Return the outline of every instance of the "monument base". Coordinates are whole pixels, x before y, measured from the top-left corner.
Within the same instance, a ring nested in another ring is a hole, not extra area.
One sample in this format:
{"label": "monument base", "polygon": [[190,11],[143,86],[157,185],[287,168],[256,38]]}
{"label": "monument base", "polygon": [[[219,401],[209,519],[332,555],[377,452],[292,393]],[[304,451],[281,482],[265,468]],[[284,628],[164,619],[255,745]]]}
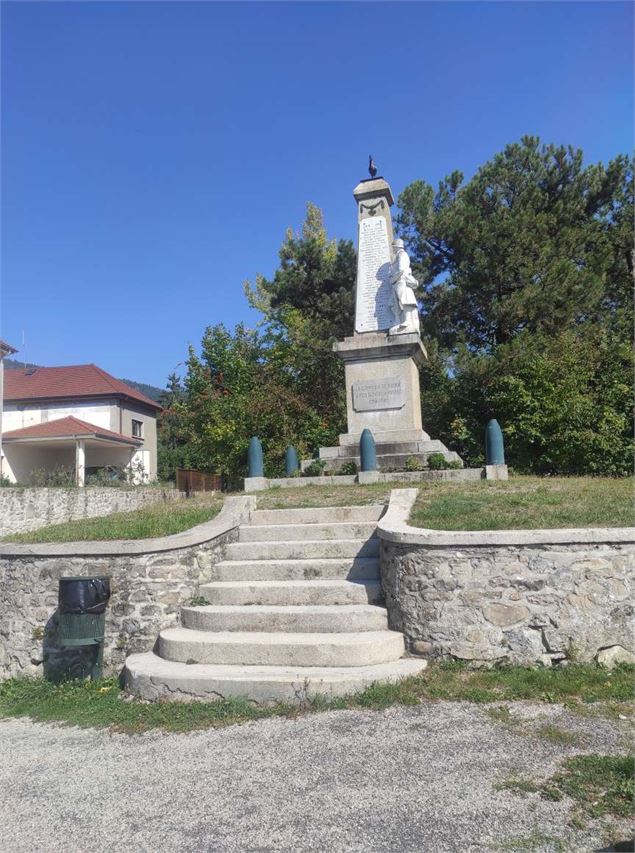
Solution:
{"label": "monument base", "polygon": [[380,434],[403,432],[418,435],[414,440],[424,440],[421,417],[418,365],[422,364],[426,357],[426,352],[417,333],[390,336],[383,332],[374,332],[354,335],[334,344],[333,349],[344,362],[347,408],[348,439],[344,443],[358,443],[362,432],[365,428],[371,429],[376,442]]}
{"label": "monument base", "polygon": [[[417,465],[426,467],[428,457],[433,453],[442,453],[448,462],[462,463],[459,456],[446,448],[442,442],[431,439],[422,427],[418,368],[428,356],[418,334],[410,333],[391,336],[382,331],[355,335],[334,344],[333,349],[345,363],[345,372],[348,432],[339,436],[339,446],[319,448],[319,458],[325,463],[325,471],[338,471],[344,463],[354,462],[359,466],[359,445],[361,434],[367,427],[372,433],[375,441],[379,470],[384,471],[402,471]],[[303,470],[312,460],[306,460],[302,462]]]}

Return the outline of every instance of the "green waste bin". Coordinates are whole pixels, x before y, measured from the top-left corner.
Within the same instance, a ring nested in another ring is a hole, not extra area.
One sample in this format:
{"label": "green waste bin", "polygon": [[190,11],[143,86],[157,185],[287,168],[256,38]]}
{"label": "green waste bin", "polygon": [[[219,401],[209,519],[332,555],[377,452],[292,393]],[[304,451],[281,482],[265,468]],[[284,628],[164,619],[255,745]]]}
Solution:
{"label": "green waste bin", "polygon": [[103,670],[103,644],[105,633],[105,611],[110,595],[110,578],[106,576],[81,577],[80,576],[60,578],[58,602],[59,636],[60,645],[68,647],[88,646],[97,645],[97,650],[94,663],[91,669],[91,679],[101,678]]}

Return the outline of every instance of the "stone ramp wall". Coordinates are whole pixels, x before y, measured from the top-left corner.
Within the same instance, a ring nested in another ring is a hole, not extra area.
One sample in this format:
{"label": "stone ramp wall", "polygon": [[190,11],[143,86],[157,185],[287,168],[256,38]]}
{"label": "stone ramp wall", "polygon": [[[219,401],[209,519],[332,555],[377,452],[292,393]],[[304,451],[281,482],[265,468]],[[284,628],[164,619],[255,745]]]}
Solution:
{"label": "stone ramp wall", "polygon": [[378,523],[381,540],[381,572],[391,628],[404,632],[411,651],[434,658],[461,659],[480,666],[501,663],[549,665],[568,660],[592,660],[603,650],[617,645],[635,653],[633,634],[633,579],[635,572],[635,529],[604,529],[455,532],[418,529],[406,525],[411,504],[405,496],[414,490],[394,490],[387,515]]}
{"label": "stone ramp wall", "polygon": [[440,548],[382,543],[381,566],[391,628],[404,632],[412,650],[432,657],[461,659],[475,663],[551,664],[567,659],[592,660],[602,648],[618,645],[633,651],[632,575],[635,564],[635,545],[614,544],[553,546],[485,547],[464,549]]}
{"label": "stone ramp wall", "polygon": [[199,585],[213,579],[214,565],[222,559],[225,546],[237,538],[239,524],[247,518],[256,501],[249,497],[227,498],[221,512],[216,518],[181,534],[148,540],[27,545],[0,543],[0,679],[21,675],[48,675],[54,678],[63,672],[80,675],[86,671],[95,647],[83,647],[79,650],[63,651],[59,646],[57,613],[58,581],[61,576],[110,575],[112,593],[106,613],[106,637],[104,647],[104,667],[106,674],[119,673],[128,654],[153,650],[159,630],[177,624],[180,606],[197,594]]}
{"label": "stone ramp wall", "polygon": [[44,526],[85,518],[109,515],[113,513],[136,510],[148,504],[178,499],[182,494],[173,488],[141,487],[126,488],[104,487],[70,488],[5,487],[0,489],[0,537],[34,530]]}

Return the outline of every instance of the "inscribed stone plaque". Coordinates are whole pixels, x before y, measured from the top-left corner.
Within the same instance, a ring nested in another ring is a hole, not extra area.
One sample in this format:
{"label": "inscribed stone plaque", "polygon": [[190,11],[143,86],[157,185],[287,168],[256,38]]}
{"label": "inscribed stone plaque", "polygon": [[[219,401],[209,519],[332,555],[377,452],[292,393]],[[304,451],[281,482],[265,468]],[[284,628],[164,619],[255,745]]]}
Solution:
{"label": "inscribed stone plaque", "polygon": [[392,289],[390,281],[390,264],[391,260],[387,224],[384,216],[375,216],[362,219],[359,224],[359,244],[357,274],[355,329],[358,333],[387,330],[395,323],[392,309]]}
{"label": "inscribed stone plaque", "polygon": [[396,377],[371,380],[359,381],[352,383],[353,407],[357,412],[402,408],[405,404],[405,393],[402,379]]}

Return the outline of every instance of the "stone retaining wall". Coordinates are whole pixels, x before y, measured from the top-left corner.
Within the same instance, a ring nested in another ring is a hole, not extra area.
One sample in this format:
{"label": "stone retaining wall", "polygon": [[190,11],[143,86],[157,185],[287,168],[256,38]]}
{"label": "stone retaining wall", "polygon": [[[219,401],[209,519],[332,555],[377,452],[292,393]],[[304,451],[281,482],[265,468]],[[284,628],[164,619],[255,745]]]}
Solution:
{"label": "stone retaining wall", "polygon": [[0,544],[0,678],[66,671],[84,672],[92,651],[61,652],[57,633],[57,607],[58,581],[61,576],[104,574],[111,576],[112,595],[107,610],[104,661],[106,674],[119,672],[128,654],[151,650],[161,629],[176,624],[180,606],[197,594],[199,584],[212,580],[214,564],[222,559],[225,545],[237,538],[237,526],[247,518],[255,500],[248,497],[227,498],[223,510],[216,518],[181,534],[149,540],[28,545]]}
{"label": "stone retaining wall", "polygon": [[603,529],[471,532],[434,531],[408,527],[407,520],[416,492],[412,490],[394,490],[388,512],[380,522],[382,581],[386,596],[391,628],[404,632],[411,651],[431,657],[467,660],[479,666],[502,662],[519,664],[554,663],[569,659],[592,660],[603,650],[617,645],[634,653],[633,628],[633,577],[635,565],[635,529]]}
{"label": "stone retaining wall", "polygon": [[30,531],[45,526],[85,518],[108,515],[117,512],[136,510],[148,504],[177,499],[182,494],[172,488],[146,487],[125,488],[104,487],[70,488],[37,488],[7,487],[0,489],[0,537]]}

